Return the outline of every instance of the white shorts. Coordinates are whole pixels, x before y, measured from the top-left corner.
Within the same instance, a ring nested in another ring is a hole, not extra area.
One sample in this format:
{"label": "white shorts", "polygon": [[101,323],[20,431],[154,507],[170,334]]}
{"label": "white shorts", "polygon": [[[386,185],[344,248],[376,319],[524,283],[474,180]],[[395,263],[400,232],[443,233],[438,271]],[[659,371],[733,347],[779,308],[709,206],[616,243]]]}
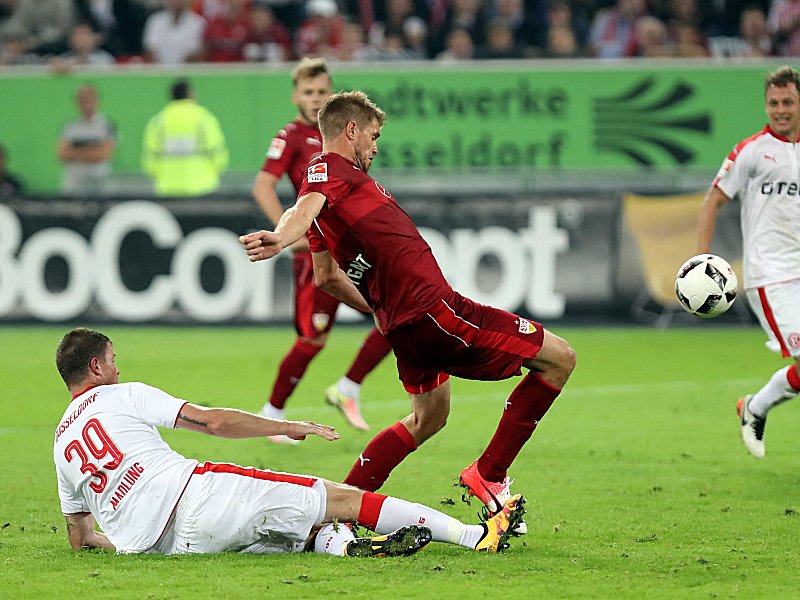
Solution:
{"label": "white shorts", "polygon": [[153,550],[165,554],[214,553],[227,551],[266,554],[301,552],[313,525],[321,523],[325,514],[327,494],[322,481],[313,477],[241,467],[233,464],[205,462],[196,468],[176,508],[170,524]]}
{"label": "white shorts", "polygon": [[747,289],[747,297],[752,309],[769,338],[768,347],[779,352],[785,357],[800,357],[800,278],[789,281],[767,285],[763,287]]}

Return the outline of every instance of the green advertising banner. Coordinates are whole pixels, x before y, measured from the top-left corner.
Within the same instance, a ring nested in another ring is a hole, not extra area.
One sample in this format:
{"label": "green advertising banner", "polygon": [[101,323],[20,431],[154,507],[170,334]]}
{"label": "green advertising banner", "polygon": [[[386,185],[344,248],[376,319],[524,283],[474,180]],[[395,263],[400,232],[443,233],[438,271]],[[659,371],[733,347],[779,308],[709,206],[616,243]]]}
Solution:
{"label": "green advertising banner", "polygon": [[[365,89],[390,117],[379,144],[378,168],[407,169],[422,173],[428,170],[515,167],[564,171],[566,181],[571,170],[606,169],[630,173],[681,168],[709,169],[709,179],[733,145],[765,124],[762,76],[777,64],[716,65],[711,63],[577,62],[478,63],[463,67],[428,63],[390,67],[343,65],[335,67],[335,89]],[[166,104],[169,85],[178,75],[191,79],[199,101],[219,117],[231,150],[231,171],[254,172],[259,168],[272,135],[294,115],[289,69],[192,67],[179,71],[134,68],[63,75],[44,71],[0,74],[0,143],[9,149],[10,169],[22,176],[33,193],[57,190],[62,168],[56,158],[56,141],[63,124],[77,115],[73,96],[78,86],[88,82],[99,87],[103,112],[116,122],[120,139],[113,166],[116,173],[140,172],[141,135],[146,121]]]}

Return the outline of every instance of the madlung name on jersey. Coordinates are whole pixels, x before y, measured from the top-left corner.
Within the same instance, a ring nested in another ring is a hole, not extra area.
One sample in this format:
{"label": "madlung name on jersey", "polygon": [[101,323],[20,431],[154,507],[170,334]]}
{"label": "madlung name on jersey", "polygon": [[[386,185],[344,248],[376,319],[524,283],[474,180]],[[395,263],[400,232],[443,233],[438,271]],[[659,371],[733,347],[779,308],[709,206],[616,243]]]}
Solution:
{"label": "madlung name on jersey", "polygon": [[144,469],[137,461],[128,470],[123,477],[121,482],[117,487],[111,499],[111,507],[116,511],[121,501],[139,479],[144,470]]}

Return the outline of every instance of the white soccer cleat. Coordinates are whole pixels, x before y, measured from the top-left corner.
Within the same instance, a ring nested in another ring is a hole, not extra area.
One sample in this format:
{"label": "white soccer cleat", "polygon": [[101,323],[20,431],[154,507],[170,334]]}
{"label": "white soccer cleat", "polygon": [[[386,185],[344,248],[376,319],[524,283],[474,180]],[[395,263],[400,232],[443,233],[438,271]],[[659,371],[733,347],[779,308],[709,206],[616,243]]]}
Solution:
{"label": "white soccer cleat", "polygon": [[746,395],[737,402],[737,413],[740,418],[742,439],[747,450],[754,456],[758,458],[763,458],[765,454],[764,429],[765,430],[766,417],[761,418],[754,415],[750,412],[749,405],[753,395]]}

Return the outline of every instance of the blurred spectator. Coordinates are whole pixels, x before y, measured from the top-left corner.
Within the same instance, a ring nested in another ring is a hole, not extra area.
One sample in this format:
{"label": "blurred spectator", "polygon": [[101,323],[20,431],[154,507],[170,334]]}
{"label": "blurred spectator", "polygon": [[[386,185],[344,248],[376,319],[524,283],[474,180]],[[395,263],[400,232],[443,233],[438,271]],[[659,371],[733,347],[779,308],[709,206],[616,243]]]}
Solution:
{"label": "blurred spectator", "polygon": [[511,23],[506,17],[495,17],[486,24],[485,44],[479,48],[476,54],[476,58],[489,59],[511,59],[522,58],[526,56],[527,47],[518,45],[515,40]]}
{"label": "blurred spectator", "polygon": [[338,8],[335,0],[309,0],[307,7],[309,17],[300,25],[295,36],[295,51],[297,56],[317,56],[335,58],[337,52],[341,47],[345,20],[338,13]]}
{"label": "blurred spectator", "polygon": [[7,151],[5,147],[0,144],[0,199],[6,199],[24,194],[24,186],[22,182],[18,177],[7,170]]}
{"label": "blurred spectator", "polygon": [[144,131],[142,161],[144,170],[153,180],[156,193],[161,196],[197,196],[217,191],[220,181],[220,173],[227,167],[229,156],[225,138],[217,118],[208,110],[196,103],[188,80],[178,80],[170,87],[171,100],[164,109],[149,120]]}
{"label": "blurred spectator", "polygon": [[449,32],[445,41],[445,49],[436,56],[436,60],[443,62],[456,62],[473,59],[474,57],[474,43],[470,34],[467,30],[460,28],[456,28]]}
{"label": "blurred spectator", "polygon": [[379,47],[383,46],[383,37],[387,31],[398,32],[402,32],[406,20],[412,18],[418,18],[415,14],[415,8],[412,0],[387,0],[385,3],[385,13],[380,20],[373,21],[368,31],[368,42],[375,47]]}
{"label": "blurred spectator", "polygon": [[372,55],[371,59],[381,61],[392,61],[413,60],[421,58],[406,46],[405,39],[401,32],[391,30],[386,32],[382,37],[382,44]]}
{"label": "blurred spectator", "polygon": [[631,56],[645,58],[661,58],[675,56],[675,47],[670,41],[666,26],[656,17],[645,15],[638,19],[636,22],[634,34],[635,38],[632,49],[626,53]]}
{"label": "blurred spectator", "polygon": [[460,29],[466,31],[474,45],[482,45],[484,40],[485,16],[482,9],[481,0],[449,0],[448,7],[444,30],[445,42],[445,47],[453,29]]}
{"label": "blurred spectator", "polygon": [[144,28],[148,13],[143,4],[137,0],[74,0],[77,13],[78,20],[89,24],[94,32],[100,36],[98,44],[113,55],[120,57],[124,60],[130,57],[141,55],[143,51],[142,44],[142,39]]}
{"label": "blurred spectator", "polygon": [[247,43],[251,27],[249,11],[247,7],[249,0],[223,0],[223,13],[209,20],[204,33],[204,61],[209,62],[240,62],[244,60],[244,48]]}
{"label": "blurred spectator", "polygon": [[145,25],[143,44],[148,59],[153,62],[163,64],[177,64],[201,60],[203,51],[203,34],[207,23],[203,18],[189,9],[190,0],[165,0],[166,8],[150,16]]}
{"label": "blurred spectator", "polygon": [[768,22],[774,35],[778,56],[800,56],[800,0],[774,0],[769,11]]}
{"label": "blurred spectator", "polygon": [[687,23],[681,23],[676,25],[673,29],[675,52],[675,57],[690,58],[697,58],[708,57],[710,54],[705,36],[701,30],[695,26]]}
{"label": "blurred spectator", "polygon": [[72,28],[69,35],[69,50],[51,61],[51,67],[58,72],[67,72],[79,67],[89,65],[115,65],[114,57],[109,53],[97,47],[98,36],[87,23],[79,23]]}
{"label": "blurred spectator", "polygon": [[24,34],[17,32],[10,32],[4,37],[0,51],[0,65],[9,66],[31,66],[44,64],[46,59],[38,55],[27,49],[27,38]]}
{"label": "blurred spectator", "polygon": [[364,62],[373,59],[374,50],[371,46],[365,43],[365,36],[360,24],[354,21],[347,21],[344,26],[342,40],[341,44],[335,55],[336,60],[344,62]]}
{"label": "blurred spectator", "polygon": [[629,55],[635,45],[635,25],[639,18],[646,14],[646,7],[645,0],[617,0],[612,7],[603,9],[596,13],[590,31],[590,42],[592,53],[596,56],[602,58],[617,58]]}
{"label": "blurred spectator", "polygon": [[717,57],[767,57],[773,53],[773,40],[767,24],[766,16],[762,9],[757,6],[752,6],[743,10],[740,19],[740,37],[717,36],[710,38],[709,43],[712,56]]}
{"label": "blurred spectator", "polygon": [[276,20],[281,23],[289,29],[293,33],[300,25],[306,16],[306,0],[257,0],[263,2],[265,2],[269,5]]}
{"label": "blurred spectator", "polygon": [[72,0],[17,0],[11,17],[3,25],[3,37],[10,34],[17,40],[21,40],[23,52],[32,52],[45,55],[58,54],[66,48],[67,33],[75,22],[75,11]]}
{"label": "blurred spectator", "polygon": [[[494,0],[492,13],[494,17],[501,17],[507,20],[511,27],[515,48],[526,48],[543,45],[543,40],[546,34],[539,33],[545,20],[543,12],[540,7],[538,11],[527,9],[524,0]],[[550,7],[555,3],[549,2]],[[535,2],[537,6],[542,2]]]}
{"label": "blurred spectator", "polygon": [[286,27],[275,19],[273,12],[269,5],[262,2],[255,2],[251,9],[250,28],[244,51],[245,59],[254,62],[278,62],[288,60],[291,55],[291,35]]}
{"label": "blurred spectator", "polygon": [[[574,13],[571,4],[564,0],[552,0],[546,8],[544,21],[536,28],[536,36],[534,40],[534,46],[541,48],[546,48],[545,55],[549,55],[552,50],[558,54],[565,53],[564,57],[570,54],[569,47],[574,44],[567,39],[571,37],[574,42],[576,55],[582,55],[588,36],[588,23],[582,15]],[[553,29],[557,30],[555,37],[550,34]],[[565,30],[569,31],[570,35],[565,34]],[[555,40],[555,47],[551,46]]]}
{"label": "blurred spectator", "polygon": [[548,31],[548,35],[542,55],[545,58],[576,58],[582,56],[582,52],[572,28],[565,26],[551,26]]}
{"label": "blurred spectator", "polygon": [[753,7],[759,7],[765,15],[768,14],[769,8],[772,0],[715,0],[710,3],[715,10],[713,15],[707,26],[707,34],[711,36],[719,36],[736,37],[740,31],[740,27],[741,15],[746,8]]}
{"label": "blurred spectator", "polygon": [[96,194],[105,192],[111,170],[111,158],[116,145],[116,130],[114,124],[99,111],[99,100],[96,88],[90,85],[83,85],[77,90],[75,98],[80,115],[78,119],[68,122],[62,129],[58,143],[57,155],[64,166],[61,188],[62,193],[80,195]]}

